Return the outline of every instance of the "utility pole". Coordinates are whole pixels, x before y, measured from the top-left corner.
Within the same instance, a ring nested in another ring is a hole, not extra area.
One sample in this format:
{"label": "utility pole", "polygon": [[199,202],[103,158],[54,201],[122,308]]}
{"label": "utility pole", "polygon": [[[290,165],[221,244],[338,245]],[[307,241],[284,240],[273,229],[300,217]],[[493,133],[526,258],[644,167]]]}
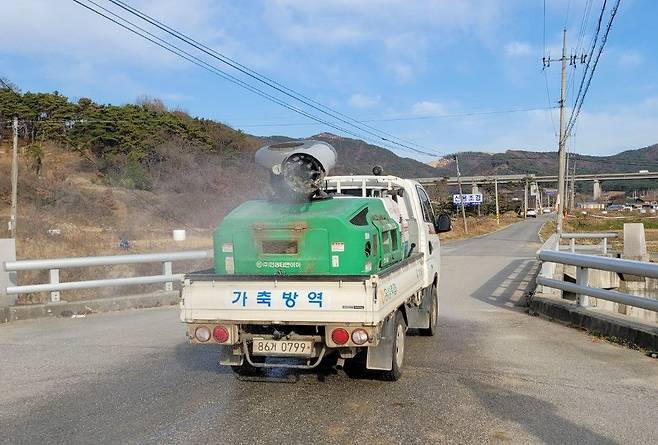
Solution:
{"label": "utility pole", "polygon": [[495,201],[496,217],[497,225],[501,224],[500,223],[499,205],[498,190],[498,186],[497,179],[494,179],[495,193]]}
{"label": "utility pole", "polygon": [[18,118],[14,116],[13,123],[13,139],[12,162],[11,180],[12,184],[11,206],[10,223],[10,238],[16,238],[17,212],[17,198],[18,164]]}
{"label": "utility pole", "polygon": [[461,210],[463,221],[465,233],[468,233],[468,229],[467,224],[465,213],[465,207],[462,188],[461,177],[458,159],[457,154],[455,154],[454,157],[456,164],[458,183],[460,199]]}
{"label": "utility pole", "polygon": [[525,182],[524,193],[524,207],[523,209],[524,213],[523,218],[525,219],[527,218],[528,206],[528,181],[526,178]]}
{"label": "utility pole", "polygon": [[570,200],[571,196],[570,185],[571,185],[570,180],[570,157],[568,152],[566,156],[565,173],[565,193],[566,197],[564,202],[565,202],[564,206],[565,216],[571,208]]}
{"label": "utility pole", "polygon": [[576,164],[576,160],[574,159],[573,163],[571,179],[571,193],[570,206],[570,210],[573,211],[576,206],[575,201],[575,190]]}
{"label": "utility pole", "polygon": [[557,212],[557,233],[562,234],[563,225],[565,198],[566,151],[565,140],[565,110],[566,88],[566,68],[567,64],[566,51],[566,28],[563,31],[563,44],[561,62],[561,90],[559,106],[560,110],[559,137],[558,156],[559,160],[558,175],[558,188],[559,202]]}
{"label": "utility pole", "polygon": [[558,158],[559,162],[558,171],[558,196],[556,197],[557,211],[557,225],[556,229],[558,233],[562,233],[564,215],[567,202],[565,190],[566,166],[566,149],[565,118],[566,90],[566,75],[567,61],[570,65],[575,66],[577,62],[586,63],[587,55],[583,54],[579,56],[575,55],[567,57],[566,52],[566,29],[563,30],[563,40],[562,55],[560,59],[552,59],[549,57],[544,57],[542,61],[544,69],[550,66],[551,61],[561,61],[561,83],[559,107],[560,111],[559,139],[558,148]]}

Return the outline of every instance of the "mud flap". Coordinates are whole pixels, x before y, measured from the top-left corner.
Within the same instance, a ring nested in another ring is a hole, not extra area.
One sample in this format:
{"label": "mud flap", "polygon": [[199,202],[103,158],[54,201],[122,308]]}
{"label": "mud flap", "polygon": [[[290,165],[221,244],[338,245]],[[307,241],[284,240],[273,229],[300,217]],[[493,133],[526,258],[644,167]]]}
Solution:
{"label": "mud flap", "polygon": [[422,290],[422,297],[420,306],[407,306],[405,307],[407,322],[409,328],[418,329],[422,328],[425,329],[429,328],[430,324],[430,313],[431,301],[432,285]]}
{"label": "mud flap", "polygon": [[233,348],[230,346],[222,346],[220,354],[219,363],[220,365],[235,366],[241,366],[244,361],[244,354],[233,354]]}
{"label": "mud flap", "polygon": [[393,348],[395,336],[395,313],[384,321],[381,333],[382,336],[378,345],[367,348],[367,353],[366,368],[370,370],[377,370],[390,371],[392,368],[393,352]]}

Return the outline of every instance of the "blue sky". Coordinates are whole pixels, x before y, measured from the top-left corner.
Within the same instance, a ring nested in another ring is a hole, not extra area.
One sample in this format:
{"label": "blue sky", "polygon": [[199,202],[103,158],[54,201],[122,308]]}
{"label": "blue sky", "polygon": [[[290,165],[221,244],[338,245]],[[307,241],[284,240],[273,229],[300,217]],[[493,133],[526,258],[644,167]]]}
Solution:
{"label": "blue sky", "polygon": [[[560,64],[554,63],[544,74],[540,68],[543,51],[543,0],[327,1],[282,0],[238,2],[199,0],[127,0],[125,1],[271,78],[341,112],[358,119],[429,118],[416,120],[373,122],[368,124],[440,154],[470,149],[494,152],[510,149],[555,150],[557,112],[548,110],[469,116],[454,116],[473,112],[548,107],[545,75],[553,105],[557,104]],[[323,131],[340,133],[271,103],[168,53],[95,15],[70,0],[25,0],[3,3],[0,24],[5,38],[0,48],[0,73],[27,91],[58,91],[72,98],[90,97],[99,102],[122,104],[145,94],[161,98],[172,108],[181,108],[196,116],[217,119],[258,135],[283,134],[299,138]],[[589,154],[608,154],[658,143],[658,42],[655,31],[658,3],[652,0],[623,0],[579,120],[576,136],[569,141],[574,151]],[[567,23],[569,48],[574,48],[586,0],[546,0],[546,47],[552,57],[559,57],[562,27]],[[585,40],[588,44],[602,0],[594,0]],[[397,153],[425,161],[430,158],[400,149]],[[574,79],[580,79],[582,67],[578,67]],[[107,0],[94,0],[109,8]]]}

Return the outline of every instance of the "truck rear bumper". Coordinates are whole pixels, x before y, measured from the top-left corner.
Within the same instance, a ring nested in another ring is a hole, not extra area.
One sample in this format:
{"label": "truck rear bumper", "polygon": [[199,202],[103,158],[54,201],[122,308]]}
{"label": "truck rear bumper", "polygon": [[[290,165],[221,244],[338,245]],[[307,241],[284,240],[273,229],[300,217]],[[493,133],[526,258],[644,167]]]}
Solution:
{"label": "truck rear bumper", "polygon": [[[274,363],[258,362],[253,360],[248,341],[245,339],[242,344],[243,357],[252,367],[259,368],[277,368],[300,369],[312,369],[317,367],[321,362],[325,356],[327,349],[326,345],[322,344],[318,352],[309,357],[304,359],[306,363]],[[276,357],[299,358],[295,356],[277,355]],[[312,356],[316,354],[316,358]]]}
{"label": "truck rear bumper", "polygon": [[[314,369],[329,354],[338,351],[342,358],[353,358],[358,350],[376,346],[382,341],[379,327],[367,326],[360,324],[331,324],[295,326],[264,326],[259,324],[241,325],[218,322],[188,323],[187,333],[191,343],[199,345],[211,344],[224,346],[220,360],[221,365],[241,366],[246,362],[254,368],[281,368]],[[212,336],[206,341],[195,338],[195,331],[200,327],[206,327],[209,332],[214,332],[217,327],[224,328],[229,334],[222,343]],[[337,344],[334,340],[332,334],[335,330],[341,330],[347,340]],[[361,335],[367,334],[367,339],[359,344],[355,343],[352,334],[358,330]],[[270,358],[286,358],[283,362],[277,360],[271,361]],[[303,345],[305,350],[300,352],[299,345]],[[255,350],[257,345],[261,348],[260,352]]]}

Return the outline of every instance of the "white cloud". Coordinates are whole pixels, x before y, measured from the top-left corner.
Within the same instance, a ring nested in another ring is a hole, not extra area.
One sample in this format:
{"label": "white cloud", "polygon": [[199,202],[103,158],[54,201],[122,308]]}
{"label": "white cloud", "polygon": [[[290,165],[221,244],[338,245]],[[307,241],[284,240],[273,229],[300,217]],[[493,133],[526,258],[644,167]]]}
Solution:
{"label": "white cloud", "polygon": [[390,64],[389,68],[393,73],[397,81],[403,83],[407,82],[413,79],[415,74],[414,69],[411,65],[404,63],[395,63],[391,65]]}
{"label": "white cloud", "polygon": [[363,0],[359,1],[347,0],[323,1],[291,0],[272,0],[265,3],[265,16],[273,31],[290,41],[303,44],[318,43],[331,45],[342,44],[353,44],[360,40],[379,40],[406,33],[411,29],[417,29],[413,34],[419,40],[430,30],[435,34],[451,34],[457,30],[468,33],[485,31],[496,25],[500,14],[500,8],[493,2],[484,2],[476,0],[441,0],[427,1]]}
{"label": "white cloud", "polygon": [[[658,143],[658,97],[649,97],[643,101],[608,110],[590,111],[583,109],[578,119],[576,139],[570,138],[569,143],[577,143],[573,148],[578,153],[594,155],[611,155],[627,149],[634,149]],[[494,118],[471,121],[471,130],[460,133],[468,138],[463,143],[472,149],[499,151],[515,148],[531,150],[557,150],[557,141],[552,124],[549,110],[539,110],[520,114],[504,115]],[[469,133],[478,138],[472,141],[468,140]],[[459,126],[467,124],[460,121]],[[558,119],[555,113],[554,120]]]}
{"label": "white cloud", "polygon": [[525,42],[514,41],[505,45],[504,48],[505,55],[508,57],[525,57],[533,55],[534,51],[530,45]]}
{"label": "white cloud", "polygon": [[[55,2],[48,0],[22,0],[4,4],[2,10],[3,32],[13,37],[4,42],[0,49],[2,53],[54,58],[68,58],[87,62],[110,63],[120,61],[121,63],[171,65],[173,61],[180,65],[179,59],[161,49],[87,9],[73,2]],[[214,41],[221,40],[221,32],[214,27],[211,21],[216,9],[212,2],[205,0],[193,0],[182,3],[174,0],[141,0],[130,3],[135,7],[144,11],[167,23],[174,23],[176,28],[184,32],[190,31],[197,37],[206,41]],[[137,21],[125,11],[109,7],[107,8]]]}
{"label": "white cloud", "polygon": [[348,101],[351,106],[358,108],[369,108],[375,106],[379,104],[381,100],[381,96],[379,95],[369,96],[361,93],[357,93],[352,95]]}
{"label": "white cloud", "polygon": [[[35,74],[49,80],[53,88],[85,94],[93,93],[96,99],[129,101],[141,94],[167,94],[172,102],[177,102],[177,92],[171,93],[154,91],[151,82],[137,80],[160,75],[167,71],[181,72],[196,68],[190,63],[71,1],[33,0],[22,0],[4,3],[0,14],[3,31],[12,36],[0,46],[0,56],[27,58]],[[276,58],[275,50],[258,57],[243,46],[250,44],[233,37],[217,23],[225,23],[219,18],[228,14],[227,10],[231,5],[209,0],[131,0],[130,5],[190,36],[232,57],[238,54],[242,62],[259,69]],[[115,6],[102,2],[102,6],[136,23],[162,38],[190,51],[194,50]],[[12,79],[21,85],[21,75],[12,75]]]}
{"label": "white cloud", "polygon": [[412,105],[411,109],[412,113],[420,115],[435,115],[439,116],[447,114],[447,111],[445,106],[437,102],[429,101],[421,101]]}
{"label": "white cloud", "polygon": [[644,62],[644,57],[640,52],[633,50],[626,50],[620,52],[618,58],[618,63],[620,67],[627,68],[632,68],[636,67],[640,65]]}

